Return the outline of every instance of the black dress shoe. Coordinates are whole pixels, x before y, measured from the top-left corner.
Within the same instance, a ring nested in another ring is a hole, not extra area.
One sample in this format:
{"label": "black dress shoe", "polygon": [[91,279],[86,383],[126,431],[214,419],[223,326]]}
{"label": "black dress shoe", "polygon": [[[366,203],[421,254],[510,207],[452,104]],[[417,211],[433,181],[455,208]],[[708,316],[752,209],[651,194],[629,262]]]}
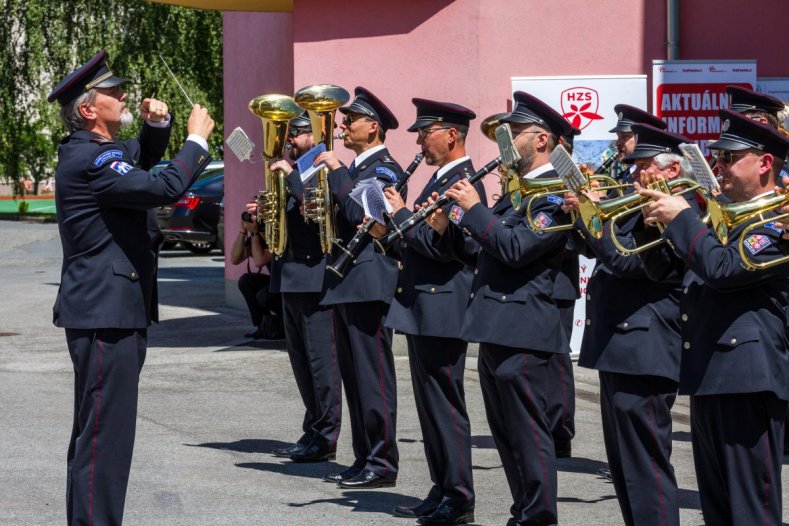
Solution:
{"label": "black dress shoe", "polygon": [[302,450],[307,447],[302,443],[297,443],[292,445],[285,448],[281,448],[273,450],[272,454],[277,457],[289,458],[295,453]]}
{"label": "black dress shoe", "polygon": [[292,461],[303,463],[311,463],[328,461],[336,459],[336,453],[334,449],[313,444],[309,446],[294,452],[290,457]]}
{"label": "black dress shoe", "polygon": [[571,453],[572,449],[571,444],[571,440],[563,439],[555,440],[555,454],[556,458],[569,458],[573,455]]}
{"label": "black dress shoe", "polygon": [[356,477],[341,481],[338,485],[342,488],[349,489],[370,489],[386,487],[396,487],[396,479],[390,478],[386,478],[371,471],[364,468]]}
{"label": "black dress shoe", "polygon": [[363,467],[356,464],[354,464],[342,472],[331,474],[326,475],[323,477],[323,481],[338,484],[343,481],[351,479],[355,477],[362,471]]}
{"label": "black dress shoe", "polygon": [[419,518],[428,515],[437,509],[439,505],[438,501],[426,500],[414,507],[398,506],[393,509],[393,514],[400,517],[413,518]]}
{"label": "black dress shoe", "polygon": [[474,521],[474,509],[466,506],[454,506],[447,504],[443,504],[430,514],[419,518],[417,522],[423,525],[450,525],[465,524]]}
{"label": "black dress shoe", "polygon": [[606,468],[602,468],[597,471],[597,475],[606,480],[610,482],[612,482],[612,478],[611,474],[610,469]]}

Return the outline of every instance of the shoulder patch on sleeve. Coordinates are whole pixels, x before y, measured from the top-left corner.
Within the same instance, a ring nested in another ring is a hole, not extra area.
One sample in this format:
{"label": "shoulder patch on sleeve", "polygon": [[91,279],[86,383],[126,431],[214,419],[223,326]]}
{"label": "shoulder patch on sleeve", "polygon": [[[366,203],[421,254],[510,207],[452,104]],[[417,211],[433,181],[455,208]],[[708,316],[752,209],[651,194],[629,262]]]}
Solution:
{"label": "shoulder patch on sleeve", "polygon": [[123,161],[114,161],[110,166],[111,169],[121,175],[125,175],[130,172],[134,167]]}
{"label": "shoulder patch on sleeve", "polygon": [[453,205],[450,210],[448,215],[448,219],[457,226],[463,218],[464,212],[461,207],[457,205]]}
{"label": "shoulder patch on sleeve", "polygon": [[534,219],[534,226],[536,231],[541,234],[544,229],[552,224],[553,220],[551,216],[541,211]]}
{"label": "shoulder patch on sleeve", "polygon": [[775,222],[769,222],[764,225],[765,228],[768,228],[782,234],[783,233],[783,229],[777,226],[776,226]]}
{"label": "shoulder patch on sleeve", "polygon": [[563,198],[557,195],[549,195],[547,198],[548,202],[561,206],[564,202]]}
{"label": "shoulder patch on sleeve", "polygon": [[383,174],[387,176],[392,182],[396,182],[398,178],[395,172],[389,168],[385,167],[377,167],[376,169],[376,173],[379,174]]}
{"label": "shoulder patch on sleeve", "polygon": [[752,255],[755,255],[761,251],[768,246],[772,244],[771,240],[768,236],[761,234],[754,234],[745,239],[743,242],[745,246]]}
{"label": "shoulder patch on sleeve", "polygon": [[112,150],[108,150],[103,152],[94,160],[93,164],[98,167],[102,166],[104,164],[108,161],[112,159],[118,159],[123,158],[123,151],[114,149]]}

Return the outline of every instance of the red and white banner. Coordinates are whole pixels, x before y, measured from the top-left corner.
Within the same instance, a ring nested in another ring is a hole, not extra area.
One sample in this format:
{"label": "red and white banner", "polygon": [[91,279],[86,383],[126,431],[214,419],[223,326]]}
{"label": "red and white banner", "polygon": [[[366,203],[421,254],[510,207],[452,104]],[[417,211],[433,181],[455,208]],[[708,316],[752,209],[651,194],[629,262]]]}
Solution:
{"label": "red and white banner", "polygon": [[752,89],[756,86],[756,60],[732,61],[675,61],[653,60],[653,113],[665,121],[669,131],[686,136],[698,144],[704,154],[709,155],[707,145],[709,141],[717,139],[720,133],[720,122],[718,111],[729,107],[729,102],[725,87],[732,84]]}

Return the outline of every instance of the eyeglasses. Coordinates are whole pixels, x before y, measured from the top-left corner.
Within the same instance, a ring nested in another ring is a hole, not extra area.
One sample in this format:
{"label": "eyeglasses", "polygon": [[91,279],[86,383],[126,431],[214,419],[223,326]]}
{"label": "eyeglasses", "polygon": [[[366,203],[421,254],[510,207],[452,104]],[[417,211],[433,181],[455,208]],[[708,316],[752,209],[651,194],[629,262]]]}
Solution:
{"label": "eyeglasses", "polygon": [[288,132],[289,136],[293,138],[294,138],[306,133],[310,133],[310,130],[302,128],[291,127]]}
{"label": "eyeglasses", "polygon": [[738,161],[740,159],[753,152],[747,151],[718,150],[714,155],[717,163],[731,164]]}
{"label": "eyeglasses", "polygon": [[535,131],[525,130],[515,134],[513,138],[513,141],[523,134],[535,134],[546,133],[548,132],[542,131]]}
{"label": "eyeglasses", "polygon": [[419,128],[417,132],[419,137],[424,140],[425,139],[432,133],[436,131],[441,130],[449,129],[451,127],[445,126],[444,127],[424,128]]}
{"label": "eyeglasses", "polygon": [[342,120],[342,124],[343,124],[347,127],[351,126],[354,123],[360,121],[369,121],[373,120],[367,117],[363,116],[362,116],[356,119],[355,119],[350,115],[345,115],[343,119]]}

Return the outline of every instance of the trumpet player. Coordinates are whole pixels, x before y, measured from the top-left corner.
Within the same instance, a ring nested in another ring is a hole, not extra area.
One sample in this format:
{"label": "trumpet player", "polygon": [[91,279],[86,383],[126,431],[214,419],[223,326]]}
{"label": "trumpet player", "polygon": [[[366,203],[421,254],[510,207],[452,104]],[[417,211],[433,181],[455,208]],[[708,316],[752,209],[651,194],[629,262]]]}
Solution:
{"label": "trumpet player", "polygon": [[[646,222],[667,224],[663,235],[686,265],[680,304],[682,315],[682,356],[679,392],[690,395],[693,454],[704,522],[736,526],[782,523],[781,469],[785,427],[784,420],[789,396],[789,362],[786,324],[789,305],[789,265],[779,265],[755,272],[744,269],[741,253],[758,262],[784,255],[786,249],[780,241],[781,229],[769,222],[743,236],[743,230],[759,218],[744,220],[729,231],[729,244],[722,244],[684,199],[645,189],[639,191],[655,200],[646,208]],[[723,192],[734,204],[748,209],[747,203],[772,192],[781,166],[789,150],[789,139],[773,129],[730,110],[721,110],[721,137],[708,146],[716,151]],[[648,267],[656,263],[651,257],[643,258]]]}
{"label": "trumpet player", "polygon": [[[672,434],[671,409],[676,399],[681,345],[679,299],[681,292],[681,272],[667,272],[654,282],[647,276],[639,255],[623,256],[617,252],[608,227],[600,240],[594,239],[581,220],[575,224],[586,243],[579,248],[598,262],[587,287],[586,324],[578,365],[599,371],[600,401],[604,442],[612,480],[624,522],[628,526],[660,525],[679,526],[678,488],[670,459]],[[636,139],[634,146],[624,161],[633,163],[638,181],[650,177],[670,180],[687,176],[690,168],[677,146],[690,139],[644,124],[630,122],[628,126]],[[635,236],[641,242],[658,232],[644,232],[642,215],[634,212],[616,233],[622,243],[633,246]],[[568,193],[564,208],[578,211],[578,197]],[[674,265],[682,265],[673,258]]]}
{"label": "trumpet player", "polygon": [[[450,524],[472,522],[475,496],[472,477],[470,423],[466,408],[463,383],[467,343],[460,338],[462,320],[471,286],[472,268],[463,261],[435,250],[431,243],[433,230],[424,223],[406,233],[399,247],[402,259],[397,287],[387,320],[387,326],[406,334],[414,393],[427,461],[433,486],[425,499],[415,507],[395,507],[394,515],[418,518],[422,524]],[[416,133],[416,142],[421,148],[427,164],[437,168],[415,202],[422,203],[434,192],[442,193],[458,180],[472,176],[475,170],[465,148],[469,122],[476,117],[474,112],[458,104],[415,98],[411,100],[416,107],[416,120],[409,130]],[[387,188],[386,196],[393,208],[394,223],[403,224],[412,214],[394,188]],[[463,242],[463,232],[453,224],[452,234]],[[481,182],[476,184],[484,205],[486,197]],[[467,252],[473,251],[476,243],[471,240]]]}
{"label": "trumpet player", "polygon": [[[625,104],[618,104],[613,107],[618,119],[615,126],[608,132],[616,134],[615,146],[621,160],[633,153],[636,145],[636,136],[632,129],[633,124],[646,124],[662,130],[667,128],[666,123],[659,118],[641,109]],[[616,163],[611,175],[622,183],[632,184],[638,175],[636,165],[627,163]]]}
{"label": "trumpet player", "polygon": [[[367,489],[396,486],[399,459],[396,438],[396,383],[392,350],[392,331],[384,326],[397,278],[397,263],[376,251],[369,242],[343,279],[327,274],[321,304],[334,306],[334,325],[339,364],[351,420],[354,462],[349,468],[339,473],[327,475],[324,479],[349,489]],[[349,196],[357,181],[375,177],[385,185],[394,184],[402,175],[402,170],[389,154],[384,143],[386,131],[398,128],[398,121],[389,109],[371,91],[357,86],[354,101],[338,110],[345,116],[340,126],[345,147],[354,151],[357,156],[349,167],[342,166],[333,151],[324,152],[316,158],[315,164],[325,163],[329,170],[329,184],[337,209],[337,233],[345,244],[352,239],[364,217],[364,210]]]}
{"label": "trumpet player", "polygon": [[[491,209],[483,205],[477,190],[463,179],[446,191],[463,213],[458,222],[481,247],[476,254],[476,269],[461,335],[465,340],[480,343],[479,374],[488,422],[502,461],[513,500],[509,524],[557,524],[557,478],[555,448],[546,411],[549,376],[549,359],[556,353],[569,354],[569,343],[561,324],[559,310],[552,296],[567,237],[563,232],[536,233],[521,210],[514,209],[510,193],[505,193]],[[570,132],[570,125],[560,114],[538,99],[524,92],[516,92],[514,110],[501,120],[511,125],[516,148],[521,157],[516,171],[524,178],[558,177],[548,158],[562,136]],[[450,217],[439,208],[427,222],[436,230],[436,244],[457,255],[451,235],[447,235]],[[535,209],[535,220],[545,227],[556,223],[561,215],[559,205],[562,198],[542,199]],[[522,326],[525,320],[538,326],[537,330],[514,331],[503,328]]]}
{"label": "trumpet player", "polygon": [[[282,293],[283,317],[288,353],[297,387],[305,408],[302,424],[302,434],[295,444],[274,450],[274,456],[291,458],[294,462],[323,462],[335,458],[336,444],[340,430],[342,397],[340,376],[336,369],[337,353],[333,336],[333,313],[331,307],[319,304],[323,288],[326,260],[320,244],[317,224],[304,221],[300,212],[305,186],[301,180],[299,170],[291,165],[287,158],[271,162],[271,170],[283,170],[287,175],[288,196],[285,218],[288,236],[284,254],[273,259],[270,291]],[[310,120],[306,111],[290,120],[287,138],[290,159],[296,160],[314,146]],[[315,183],[308,180],[307,187]]]}

